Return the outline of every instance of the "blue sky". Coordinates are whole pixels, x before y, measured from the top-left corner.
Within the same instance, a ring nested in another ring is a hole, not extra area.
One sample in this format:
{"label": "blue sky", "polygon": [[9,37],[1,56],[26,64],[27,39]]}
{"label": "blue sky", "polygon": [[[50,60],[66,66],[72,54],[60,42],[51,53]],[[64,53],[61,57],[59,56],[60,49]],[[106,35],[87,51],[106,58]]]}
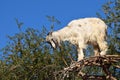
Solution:
{"label": "blue sky", "polygon": [[82,18],[87,17],[96,17],[96,12],[101,12],[102,14],[102,9],[101,11],[102,5],[108,0],[0,0],[0,48],[4,47],[6,44],[6,43],[8,40],[6,36],[8,35],[12,35],[11,36],[18,32],[18,29],[15,20],[16,17],[19,21],[24,22],[23,28],[21,29],[26,29],[27,27],[31,27],[40,30],[44,24],[45,25],[47,29],[49,27],[49,23],[45,15],[54,16],[60,21],[61,21],[61,25],[58,26],[55,30],[59,29],[65,26],[70,21],[74,19]]}

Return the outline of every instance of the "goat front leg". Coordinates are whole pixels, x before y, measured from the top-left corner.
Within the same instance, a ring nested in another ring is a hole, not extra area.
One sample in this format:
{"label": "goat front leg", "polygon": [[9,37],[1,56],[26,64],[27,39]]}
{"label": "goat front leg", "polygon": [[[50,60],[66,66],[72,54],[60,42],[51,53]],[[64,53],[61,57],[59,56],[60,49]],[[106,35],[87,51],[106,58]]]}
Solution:
{"label": "goat front leg", "polygon": [[79,48],[78,51],[78,57],[77,61],[79,61],[83,59],[84,57],[83,49],[81,48]]}

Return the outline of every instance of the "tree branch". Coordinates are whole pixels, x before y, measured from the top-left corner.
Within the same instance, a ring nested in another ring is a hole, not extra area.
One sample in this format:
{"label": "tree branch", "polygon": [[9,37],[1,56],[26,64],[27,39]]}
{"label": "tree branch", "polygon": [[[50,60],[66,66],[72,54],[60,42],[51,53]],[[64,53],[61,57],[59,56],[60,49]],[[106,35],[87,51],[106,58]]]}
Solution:
{"label": "tree branch", "polygon": [[[120,65],[119,65],[120,63],[120,56],[118,55],[108,55],[104,56],[97,56],[86,58],[78,62],[74,61],[76,62],[72,62],[70,66],[65,68],[64,69],[64,70],[59,71],[56,73],[55,74],[56,76],[60,76],[62,78],[59,80],[63,80],[68,77],[69,77],[71,73],[74,73],[78,75],[76,76],[78,76],[84,80],[92,79],[103,80],[109,80],[107,79],[112,80],[118,80],[114,77],[113,77],[111,72],[110,69],[111,66],[115,66],[115,67],[120,69]],[[86,73],[82,70],[86,67],[89,66],[90,68],[94,67],[98,67],[101,68],[101,69],[104,73],[104,75],[98,75],[100,74],[93,75]],[[117,64],[118,62],[119,64]]]}

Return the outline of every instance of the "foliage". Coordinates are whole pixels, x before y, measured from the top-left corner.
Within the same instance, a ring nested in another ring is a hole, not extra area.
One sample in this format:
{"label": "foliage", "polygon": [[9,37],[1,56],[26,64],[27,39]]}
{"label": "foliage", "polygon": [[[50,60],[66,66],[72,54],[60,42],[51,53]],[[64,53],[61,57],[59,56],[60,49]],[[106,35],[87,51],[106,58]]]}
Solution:
{"label": "foliage", "polygon": [[[62,45],[61,49],[53,50],[50,46],[50,45],[45,42],[45,37],[47,33],[48,33],[46,28],[44,26],[41,31],[36,30],[32,28],[27,28],[24,32],[21,30],[21,26],[18,26],[18,29],[21,31],[12,36],[8,36],[9,40],[8,44],[2,50],[4,54],[3,58],[4,59],[0,61],[0,80],[36,80],[55,80],[55,76],[54,75],[56,71],[60,70],[64,67],[69,65],[71,61],[71,60],[76,59],[76,52],[74,48],[75,48],[72,44],[68,46],[69,43],[68,42],[62,43],[63,47]],[[19,25],[19,23],[17,19],[17,25]],[[73,53],[75,54],[70,54]]]}

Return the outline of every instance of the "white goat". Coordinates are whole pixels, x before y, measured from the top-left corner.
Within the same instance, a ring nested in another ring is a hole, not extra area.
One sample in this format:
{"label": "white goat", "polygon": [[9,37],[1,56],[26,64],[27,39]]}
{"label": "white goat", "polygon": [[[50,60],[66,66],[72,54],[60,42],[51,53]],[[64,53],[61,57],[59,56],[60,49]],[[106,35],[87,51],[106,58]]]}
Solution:
{"label": "white goat", "polygon": [[101,19],[97,18],[84,18],[82,19],[74,20],[70,22],[67,26],[60,30],[52,32],[49,33],[46,38],[46,41],[50,43],[53,48],[57,48],[55,47],[60,46],[60,42],[63,41],[68,41],[77,46],[78,56],[78,61],[84,58],[83,48],[84,49],[86,49],[87,44],[92,44],[94,49],[95,56],[101,55],[105,55],[108,48],[106,40],[106,36],[107,36],[106,34],[107,26]]}

